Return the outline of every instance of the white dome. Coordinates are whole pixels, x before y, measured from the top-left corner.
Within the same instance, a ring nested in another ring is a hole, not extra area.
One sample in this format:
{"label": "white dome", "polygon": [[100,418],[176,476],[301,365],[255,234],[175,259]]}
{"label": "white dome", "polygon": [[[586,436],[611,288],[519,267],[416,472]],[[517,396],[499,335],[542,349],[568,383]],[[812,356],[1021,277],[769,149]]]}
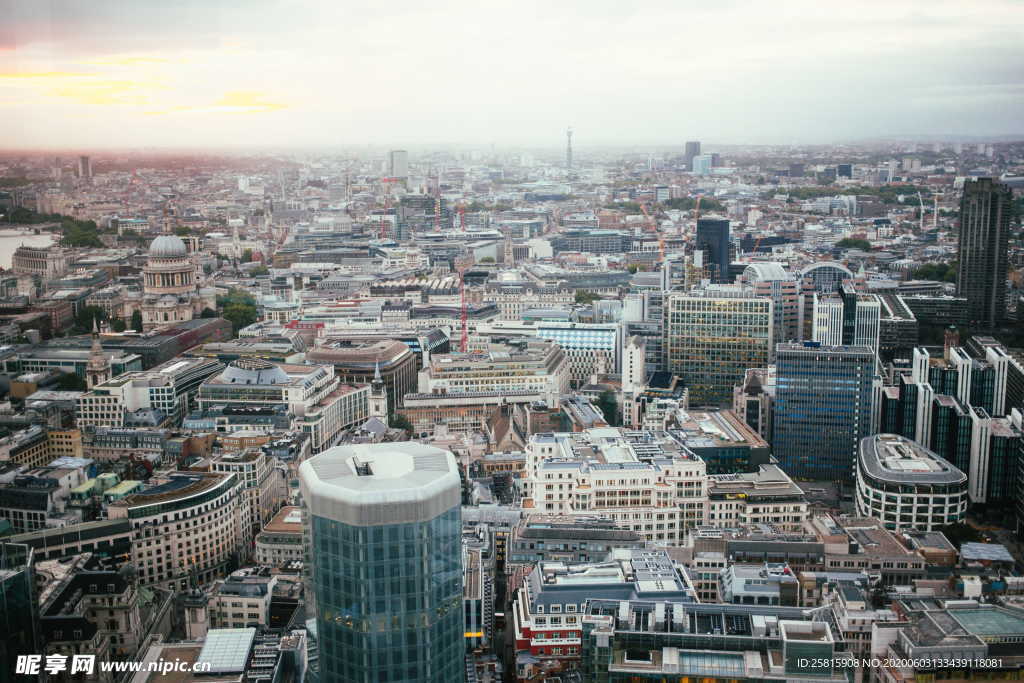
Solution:
{"label": "white dome", "polygon": [[148,254],[151,256],[162,257],[183,257],[187,255],[187,249],[185,243],[178,237],[174,235],[161,235],[151,243]]}

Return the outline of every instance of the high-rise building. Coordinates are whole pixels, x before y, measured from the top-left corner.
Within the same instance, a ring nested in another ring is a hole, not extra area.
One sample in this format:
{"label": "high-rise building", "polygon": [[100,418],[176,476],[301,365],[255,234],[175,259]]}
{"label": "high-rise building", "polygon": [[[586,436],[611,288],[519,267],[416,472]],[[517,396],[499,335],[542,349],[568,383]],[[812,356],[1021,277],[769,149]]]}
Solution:
{"label": "high-rise building", "polygon": [[685,146],[684,155],[686,170],[693,171],[693,159],[701,153],[701,145],[700,141],[686,141]]}
{"label": "high-rise building", "polygon": [[860,441],[871,433],[871,425],[875,352],[867,346],[822,346],[816,343],[780,344],[776,347],[776,390],[773,419],[773,452],[783,469],[792,476],[835,481],[852,481]]}
{"label": "high-rise building", "polygon": [[837,176],[840,177],[851,178],[853,177],[852,172],[852,164],[847,163],[845,164],[838,164],[836,168]]}
{"label": "high-rise building", "polygon": [[393,150],[389,152],[388,162],[389,170],[389,176],[399,178],[407,178],[409,174],[408,161],[408,152],[405,150]]}
{"label": "high-rise building", "polygon": [[697,229],[696,248],[704,252],[704,263],[708,270],[711,281],[715,283],[729,283],[730,245],[730,223],[728,219],[714,218],[703,218],[697,220]]}
{"label": "high-rise building", "polygon": [[306,614],[314,620],[319,652],[319,672],[321,681],[419,681],[441,683],[464,680],[463,580],[461,554],[461,486],[457,462],[450,452],[413,442],[335,447],[301,464],[299,472],[303,500],[307,558]]}
{"label": "high-rise building", "polygon": [[868,346],[877,352],[879,344],[881,307],[878,295],[858,293],[851,284],[844,284],[839,288],[837,296],[819,296],[814,303],[814,314],[813,337],[814,341],[826,346],[839,346],[843,345]]}
{"label": "high-rise building", "polygon": [[93,170],[90,157],[87,155],[83,155],[79,157],[78,164],[78,175],[81,180],[88,182],[92,180],[93,174]]}
{"label": "high-rise building", "polygon": [[701,175],[707,175],[711,173],[711,170],[714,165],[714,155],[710,154],[702,154],[694,157],[691,163],[691,169],[694,174]]}
{"label": "high-rise building", "polygon": [[38,617],[38,608],[35,602],[36,590],[32,547],[26,544],[12,543],[1,543],[0,548],[0,625],[3,629],[4,636],[0,641],[0,657],[5,664],[0,668],[0,683],[12,683],[25,677],[14,673],[16,660],[21,656],[43,653]]}
{"label": "high-rise building", "polygon": [[733,387],[741,383],[746,368],[767,366],[773,345],[773,305],[770,298],[755,296],[752,290],[733,286],[713,286],[684,293],[668,293],[665,298],[664,345],[668,371],[680,377],[688,390],[690,405],[731,405]]}
{"label": "high-rise building", "polygon": [[790,274],[781,263],[757,262],[747,266],[741,278],[753,287],[755,294],[772,298],[773,304],[775,341],[780,342],[793,341],[799,338],[799,306],[800,302],[799,289],[795,277]]}
{"label": "high-rise building", "polygon": [[985,327],[996,327],[1005,320],[1008,241],[1012,196],[1012,189],[989,178],[979,178],[965,183],[960,209],[959,260],[957,294],[967,298],[969,311],[973,321]]}

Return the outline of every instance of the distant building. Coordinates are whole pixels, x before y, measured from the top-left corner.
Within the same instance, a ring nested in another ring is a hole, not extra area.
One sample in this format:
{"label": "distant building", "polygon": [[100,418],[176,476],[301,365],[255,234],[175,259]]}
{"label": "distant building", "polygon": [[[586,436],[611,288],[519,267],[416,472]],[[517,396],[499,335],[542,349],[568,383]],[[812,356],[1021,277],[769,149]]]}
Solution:
{"label": "distant building", "polygon": [[726,219],[714,218],[702,218],[697,221],[696,248],[704,253],[704,265],[710,278],[713,283],[728,283],[732,281],[729,276],[730,254],[730,221]]}
{"label": "distant building", "polygon": [[689,171],[693,171],[693,161],[701,152],[701,145],[700,141],[686,141],[684,149],[684,156],[685,170]]}
{"label": "distant building", "polygon": [[397,178],[407,178],[409,174],[408,152],[405,150],[391,150],[388,155],[388,166],[389,176]]}
{"label": "distant building", "polygon": [[714,155],[710,154],[701,154],[694,157],[692,161],[692,172],[697,175],[709,175],[714,165]]}
{"label": "distant building", "polygon": [[45,282],[58,279],[67,273],[68,265],[68,259],[67,252],[59,246],[39,247],[21,246],[16,249],[12,258],[12,272],[21,275],[32,275],[37,276]]}

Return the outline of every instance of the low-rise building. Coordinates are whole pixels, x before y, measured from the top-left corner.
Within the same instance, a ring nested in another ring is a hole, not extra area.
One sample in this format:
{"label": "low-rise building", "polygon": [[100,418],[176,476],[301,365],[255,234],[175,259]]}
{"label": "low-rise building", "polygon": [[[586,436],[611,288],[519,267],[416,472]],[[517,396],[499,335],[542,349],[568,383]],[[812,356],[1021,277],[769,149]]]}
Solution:
{"label": "low-rise building", "polygon": [[292,506],[284,506],[266,525],[256,537],[255,546],[255,562],[262,566],[278,567],[289,562],[303,560],[301,512],[299,507]]}

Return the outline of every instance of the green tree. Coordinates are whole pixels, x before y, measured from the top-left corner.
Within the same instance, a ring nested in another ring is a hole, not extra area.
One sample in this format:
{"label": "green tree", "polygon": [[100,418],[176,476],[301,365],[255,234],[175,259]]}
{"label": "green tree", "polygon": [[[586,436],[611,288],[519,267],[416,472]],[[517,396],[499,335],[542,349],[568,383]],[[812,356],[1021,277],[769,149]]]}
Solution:
{"label": "green tree", "polygon": [[176,226],[174,229],[174,234],[178,236],[187,236],[193,234],[193,230],[187,226]]}
{"label": "green tree", "polygon": [[411,435],[414,429],[413,425],[407,417],[402,413],[396,413],[390,418],[390,427],[404,430],[407,435]]}
{"label": "green tree", "polygon": [[200,315],[201,318],[216,318],[218,314],[216,311],[207,307],[208,308],[204,308]]}
{"label": "green tree", "polygon": [[638,272],[639,268],[640,267],[636,264],[630,264],[627,268],[628,271],[632,274],[634,274]]}
{"label": "green tree", "polygon": [[97,324],[108,318],[105,311],[101,308],[94,306],[84,306],[79,311],[75,318],[75,322],[72,331],[73,334],[84,334],[92,331],[95,322]]}
{"label": "green tree", "polygon": [[495,263],[495,259],[492,257],[488,256],[480,259],[480,263],[483,264],[491,264]]}
{"label": "green tree", "polygon": [[840,240],[836,243],[836,247],[841,248],[859,249],[865,251],[871,250],[871,244],[867,239],[853,238],[845,238]]}
{"label": "green tree", "polygon": [[248,263],[252,261],[253,257],[253,250],[250,248],[246,248],[243,252],[241,259],[242,263]]}
{"label": "green tree", "polygon": [[249,274],[252,276],[260,276],[269,274],[269,268],[264,265],[260,265],[256,267],[249,270]]}
{"label": "green tree", "polygon": [[86,381],[73,372],[61,374],[57,381],[58,389],[62,391],[87,391],[87,385]]}
{"label": "green tree", "polygon": [[140,310],[136,310],[132,312],[131,321],[131,327],[137,332],[143,332],[143,322],[141,312]]}
{"label": "green tree", "polygon": [[915,269],[911,274],[914,279],[930,280],[953,283],[956,282],[958,267],[958,263],[955,261],[947,263],[927,263]]}
{"label": "green tree", "polygon": [[110,323],[111,329],[116,332],[124,332],[127,326],[125,322],[120,318],[111,318]]}
{"label": "green tree", "polygon": [[577,290],[575,294],[575,302],[578,304],[591,304],[592,302],[601,298],[599,294],[585,290]]}
{"label": "green tree", "polygon": [[618,405],[615,393],[607,389],[599,395],[597,402],[597,407],[601,410],[606,422],[611,426],[618,426],[619,422],[618,417]]}
{"label": "green tree", "polygon": [[245,290],[240,288],[234,288],[226,295],[218,298],[218,306],[221,310],[221,317],[232,323],[234,333],[237,334],[240,329],[256,322],[259,318],[258,311],[254,297]]}

